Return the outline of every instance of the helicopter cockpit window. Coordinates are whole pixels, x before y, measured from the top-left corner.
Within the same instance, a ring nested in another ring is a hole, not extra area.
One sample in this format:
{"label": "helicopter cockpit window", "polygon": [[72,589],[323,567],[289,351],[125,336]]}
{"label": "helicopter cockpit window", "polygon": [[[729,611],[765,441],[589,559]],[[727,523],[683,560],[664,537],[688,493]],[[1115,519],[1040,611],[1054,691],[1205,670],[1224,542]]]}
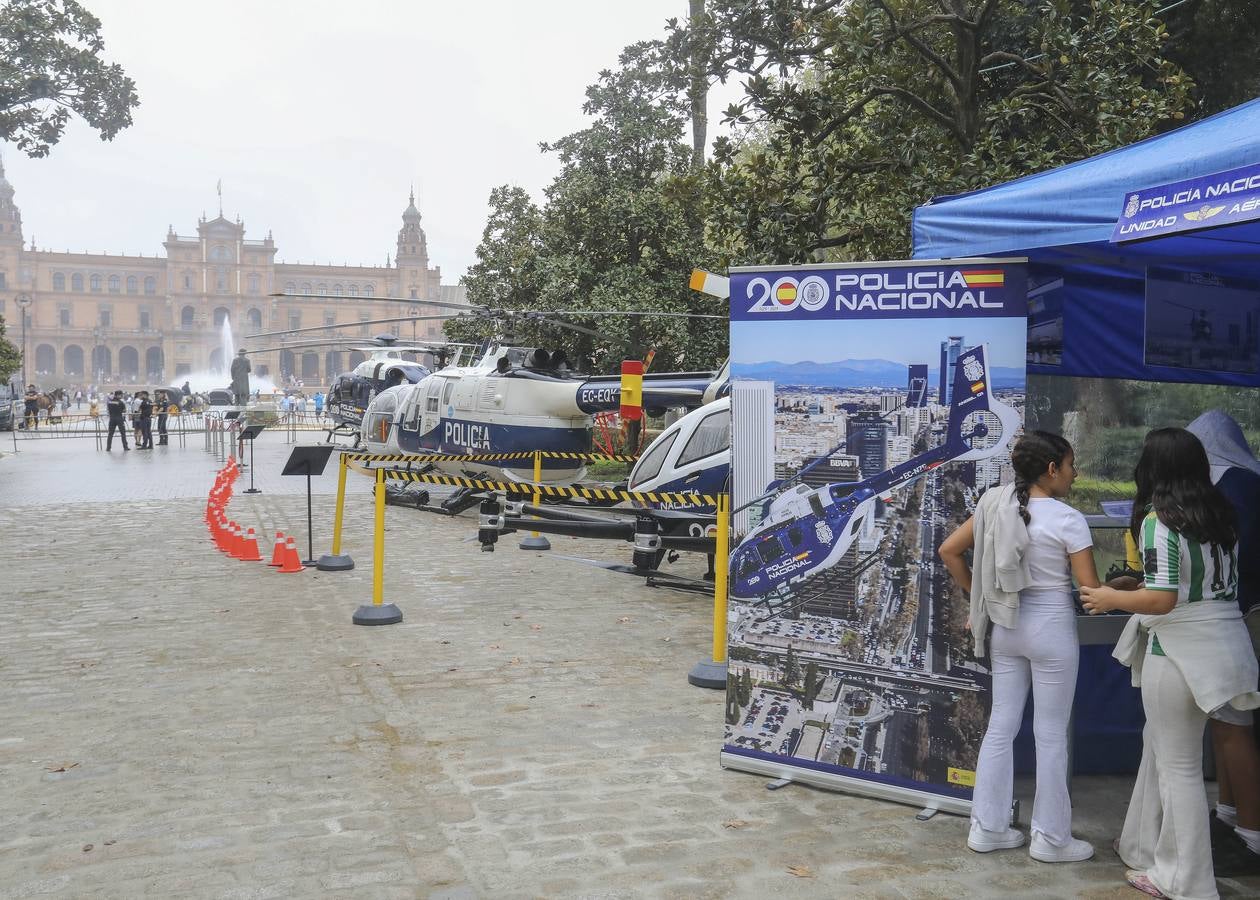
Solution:
{"label": "helicopter cockpit window", "polygon": [[415,431],[419,429],[419,423],[420,413],[422,406],[420,402],[416,399],[409,404],[403,425],[406,430]]}
{"label": "helicopter cockpit window", "polygon": [[817,494],[811,494],[809,498],[809,502],[812,512],[817,516],[821,517],[825,515],[823,505]]}
{"label": "helicopter cockpit window", "polygon": [[450,406],[452,397],[456,383],[454,379],[452,379],[447,381],[444,388],[441,402],[443,406]]}
{"label": "helicopter cockpit window", "polygon": [[659,439],[646,455],[641,458],[635,471],[633,487],[641,484],[657,477],[670,450],[677,437],[678,432],[677,431],[663,439]]}
{"label": "helicopter cockpit window", "polygon": [[757,572],[760,566],[756,558],[751,555],[747,555],[741,561],[738,572],[738,577],[745,578]]}
{"label": "helicopter cockpit window", "polygon": [[436,396],[428,396],[426,399],[425,411],[429,413],[437,413],[439,410],[439,398]]}
{"label": "helicopter cockpit window", "polygon": [[704,418],[699,424],[679,456],[678,465],[684,465],[728,449],[730,442],[730,411],[718,411]]}
{"label": "helicopter cockpit window", "polygon": [[797,548],[801,546],[804,538],[803,530],[799,526],[794,526],[789,528],[788,535],[789,540],[793,548]]}
{"label": "helicopter cockpit window", "polygon": [[764,563],[770,563],[782,556],[784,552],[783,548],[779,540],[775,537],[771,536],[757,544],[757,550]]}

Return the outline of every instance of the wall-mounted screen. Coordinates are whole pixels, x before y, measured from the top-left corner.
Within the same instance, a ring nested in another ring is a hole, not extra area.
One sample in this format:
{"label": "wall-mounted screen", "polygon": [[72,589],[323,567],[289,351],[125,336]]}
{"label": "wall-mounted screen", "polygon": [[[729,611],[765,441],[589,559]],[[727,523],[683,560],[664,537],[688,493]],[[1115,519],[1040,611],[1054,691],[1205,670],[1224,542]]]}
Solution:
{"label": "wall-mounted screen", "polygon": [[1167,366],[1221,372],[1253,374],[1260,371],[1260,283],[1207,273],[1149,267],[1146,279],[1145,340],[1145,363],[1149,366]]}

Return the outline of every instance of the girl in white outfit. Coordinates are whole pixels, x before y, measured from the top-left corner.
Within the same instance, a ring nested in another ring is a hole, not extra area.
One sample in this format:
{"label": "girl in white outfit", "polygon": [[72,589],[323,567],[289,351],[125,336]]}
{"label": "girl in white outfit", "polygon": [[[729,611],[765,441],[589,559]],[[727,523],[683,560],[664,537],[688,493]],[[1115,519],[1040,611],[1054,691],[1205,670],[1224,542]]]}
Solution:
{"label": "girl in white outfit", "polygon": [[[1024,834],[1010,826],[1013,788],[1013,742],[1018,731],[1030,686],[1034,697],[1034,728],[1037,768],[1030,855],[1041,862],[1080,861],[1093,856],[1093,845],[1071,837],[1067,734],[1075,689],[1079,654],[1072,590],[1072,576],[1085,587],[1099,584],[1092,553],[1092,539],[1084,516],[1057,498],[1066,497],[1077,474],[1071,444],[1057,435],[1034,430],[1023,435],[1012,451],[1015,484],[990,489],[980,500],[974,514],[943,542],[939,554],[956,582],[972,596],[970,625],[980,657],[989,628],[992,666],[992,708],[977,767],[968,846],[977,853],[1023,846]],[[962,554],[973,549],[974,576]]]}

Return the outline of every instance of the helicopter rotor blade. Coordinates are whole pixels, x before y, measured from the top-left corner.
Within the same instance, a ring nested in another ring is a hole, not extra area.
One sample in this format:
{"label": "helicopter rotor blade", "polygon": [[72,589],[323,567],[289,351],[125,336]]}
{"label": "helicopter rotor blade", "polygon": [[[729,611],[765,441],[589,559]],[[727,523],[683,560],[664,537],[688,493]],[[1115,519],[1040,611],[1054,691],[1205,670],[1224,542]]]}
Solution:
{"label": "helicopter rotor blade", "polygon": [[300,328],[266,332],[259,332],[241,336],[245,339],[314,332],[367,325],[434,320],[447,320],[461,317],[461,314],[438,314],[432,315],[395,317],[330,324]]}

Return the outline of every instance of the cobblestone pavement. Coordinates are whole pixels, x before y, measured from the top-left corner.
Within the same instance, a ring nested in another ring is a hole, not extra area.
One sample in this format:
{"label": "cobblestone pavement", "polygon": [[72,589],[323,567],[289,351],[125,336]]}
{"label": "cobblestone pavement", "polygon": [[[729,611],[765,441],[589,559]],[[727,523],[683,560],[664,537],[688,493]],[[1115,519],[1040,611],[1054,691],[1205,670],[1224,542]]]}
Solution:
{"label": "cobblestone pavement", "polygon": [[[359,566],[348,574],[284,574],[215,553],[201,523],[202,500],[217,465],[200,449],[143,456],[68,451],[59,447],[0,458],[0,532],[8,537],[4,628],[0,630],[0,786],[0,898],[534,897],[1131,898],[1109,844],[1123,816],[1128,779],[1077,778],[1078,832],[1101,848],[1096,861],[1048,867],[1017,851],[980,856],[964,849],[965,821],[943,814],[920,824],[911,808],[795,786],[768,793],[762,779],[718,767],[722,695],[689,687],[684,674],[708,648],[709,605],[697,597],[648,589],[631,578],[516,549],[511,538],[493,555],[477,551],[473,518],[446,519],[395,507],[388,510],[385,598],[404,609],[404,624],[374,629],[352,626],[350,614],[371,592],[370,506],[360,483],[351,499],[345,546]],[[258,528],[304,524],[304,503],[275,475],[286,448],[259,442],[258,475],[266,493],[232,500],[232,517]],[[624,561],[625,548],[553,537],[558,552]],[[326,534],[330,506],[327,480],[319,488],[317,531]],[[1255,895],[1260,883],[1221,882],[1223,896]]]}

